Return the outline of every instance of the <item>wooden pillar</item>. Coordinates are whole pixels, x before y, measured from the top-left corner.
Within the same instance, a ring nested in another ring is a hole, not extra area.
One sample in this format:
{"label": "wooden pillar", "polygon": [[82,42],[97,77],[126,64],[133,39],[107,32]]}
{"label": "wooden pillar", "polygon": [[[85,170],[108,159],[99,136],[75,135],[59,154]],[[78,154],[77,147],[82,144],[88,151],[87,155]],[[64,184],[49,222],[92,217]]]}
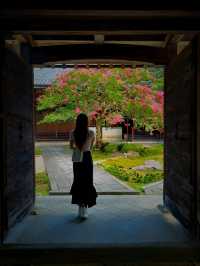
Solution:
{"label": "wooden pillar", "polygon": [[177,56],[178,52],[177,43],[170,43],[170,45],[169,43],[167,47],[168,57],[168,63],[169,63],[173,60],[175,60],[173,59]]}
{"label": "wooden pillar", "polygon": [[0,36],[0,242],[2,242],[4,237],[4,234],[6,230],[6,224],[7,224],[5,212],[6,212],[4,188],[5,188],[6,178],[5,179],[6,174],[5,157],[5,136],[6,138],[5,131],[5,126],[6,121],[5,116],[3,104],[4,102],[4,92],[2,84],[2,76],[5,58],[5,43],[4,36]]}
{"label": "wooden pillar", "polygon": [[34,156],[33,121],[33,110],[32,106],[33,96],[33,88],[32,69],[25,58],[23,58],[13,49],[6,47],[2,40],[0,43],[0,176],[0,226],[1,240],[4,237],[10,227],[16,223],[19,218],[21,219],[33,206],[35,196],[34,193]]}
{"label": "wooden pillar", "polygon": [[197,38],[196,39],[197,48],[196,46],[197,55],[197,59],[196,63],[197,67],[197,81],[196,100],[196,167],[197,183],[196,187],[197,187],[196,195],[197,205],[196,203],[197,211],[197,235],[199,240],[200,238],[200,36],[199,34]]}

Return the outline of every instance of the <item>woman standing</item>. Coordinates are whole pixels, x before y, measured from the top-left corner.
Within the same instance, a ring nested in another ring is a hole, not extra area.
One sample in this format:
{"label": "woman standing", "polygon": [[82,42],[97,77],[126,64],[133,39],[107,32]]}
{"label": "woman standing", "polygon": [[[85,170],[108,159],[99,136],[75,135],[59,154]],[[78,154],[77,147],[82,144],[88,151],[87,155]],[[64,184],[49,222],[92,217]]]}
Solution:
{"label": "woman standing", "polygon": [[92,159],[91,152],[95,138],[94,132],[88,129],[88,117],[82,113],[77,116],[76,122],[76,126],[70,137],[70,148],[73,149],[73,153],[72,157],[74,178],[70,193],[72,196],[72,204],[77,204],[79,207],[79,217],[84,219],[88,217],[87,208],[94,206],[96,203],[97,192],[93,184],[93,163]]}

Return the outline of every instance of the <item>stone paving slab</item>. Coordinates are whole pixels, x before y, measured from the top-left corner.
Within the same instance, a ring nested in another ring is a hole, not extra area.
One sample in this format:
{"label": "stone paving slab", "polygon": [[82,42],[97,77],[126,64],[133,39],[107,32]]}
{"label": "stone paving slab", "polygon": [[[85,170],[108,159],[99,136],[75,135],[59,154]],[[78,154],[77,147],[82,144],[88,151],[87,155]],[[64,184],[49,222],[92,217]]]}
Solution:
{"label": "stone paving slab", "polygon": [[150,244],[159,243],[159,246],[169,243],[190,243],[190,237],[181,225],[169,212],[164,213],[159,210],[158,206],[162,204],[162,196],[124,195],[113,196],[111,195],[108,196],[99,196],[97,199],[97,205],[88,209],[89,216],[87,220],[81,221],[76,218],[78,209],[76,205],[71,204],[71,196],[55,196],[37,197],[35,207],[36,215],[29,215],[21,222],[11,229],[5,242],[7,243],[28,244],[56,244],[67,244],[71,246],[78,246],[85,247],[85,245],[99,245],[132,245],[148,243]]}
{"label": "stone paving slab", "polygon": [[155,182],[145,186],[144,188],[144,192],[147,194],[158,195],[163,195],[163,181],[157,181],[159,182]]}
{"label": "stone paving slab", "polygon": [[[41,147],[45,163],[45,166],[47,170],[50,181],[51,186],[51,190],[50,194],[52,195],[65,194],[69,194],[70,189],[73,181],[73,167],[71,159],[71,151],[66,150],[63,146],[59,145],[53,146],[54,145],[48,146],[41,146]],[[94,165],[94,184],[98,194],[104,194],[137,194],[137,192],[127,186],[118,180],[98,166]]]}
{"label": "stone paving slab", "polygon": [[39,173],[47,171],[45,169],[44,160],[42,156],[35,156],[35,170],[36,174]]}

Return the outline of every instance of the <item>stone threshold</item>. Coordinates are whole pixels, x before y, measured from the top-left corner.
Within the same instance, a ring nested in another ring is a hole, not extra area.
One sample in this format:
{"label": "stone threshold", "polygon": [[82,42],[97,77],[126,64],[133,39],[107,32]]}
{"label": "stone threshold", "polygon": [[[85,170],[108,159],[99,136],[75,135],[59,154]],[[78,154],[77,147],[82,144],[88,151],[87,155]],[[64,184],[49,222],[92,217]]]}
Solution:
{"label": "stone threshold", "polygon": [[199,265],[200,258],[199,251],[200,248],[199,243],[186,243],[180,244],[168,243],[161,245],[158,243],[142,243],[144,244],[128,245],[94,245],[90,246],[86,245],[51,245],[47,244],[41,245],[36,245],[32,244],[26,245],[16,245],[4,244],[0,246],[0,251],[1,263],[6,264],[17,264],[15,263],[29,265],[34,264],[38,265],[51,263],[51,265],[56,265],[60,264],[69,265],[78,263],[79,265],[89,263],[98,263],[95,265],[111,265],[110,263],[114,263],[112,265],[121,266],[128,265],[125,263],[131,263],[132,266],[135,263],[144,263],[144,265],[161,265],[158,263],[166,263],[163,265],[174,265],[174,263],[184,263],[180,265],[186,266]]}
{"label": "stone threshold", "polygon": [[[139,195],[142,193],[135,191],[110,191],[98,192],[97,190],[97,194],[100,195]],[[52,189],[49,193],[50,196],[60,195],[61,196],[66,195],[70,195],[70,192],[60,191],[62,192],[56,191],[52,191]]]}

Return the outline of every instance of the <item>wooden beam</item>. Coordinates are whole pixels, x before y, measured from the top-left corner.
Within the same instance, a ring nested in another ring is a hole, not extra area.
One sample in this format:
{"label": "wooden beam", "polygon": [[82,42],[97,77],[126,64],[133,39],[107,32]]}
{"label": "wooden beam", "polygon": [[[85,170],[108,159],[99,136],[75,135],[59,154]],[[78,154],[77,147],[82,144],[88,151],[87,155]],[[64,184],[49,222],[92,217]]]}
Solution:
{"label": "wooden beam", "polygon": [[32,64],[42,64],[46,62],[71,61],[69,60],[103,59],[106,63],[106,60],[115,59],[124,60],[149,62],[157,64],[167,64],[168,60],[167,50],[163,48],[149,47],[144,46],[128,45],[110,44],[94,45],[89,44],[85,45],[71,45],[39,47],[32,47]]}
{"label": "wooden beam", "polygon": [[172,38],[172,34],[167,34],[163,43],[162,47],[165,48],[168,44],[171,38]]}
{"label": "wooden beam", "polygon": [[[32,46],[36,47],[43,46],[53,46],[64,45],[89,44],[102,44],[100,41],[99,43],[92,41],[84,41],[62,40],[39,40],[32,42]],[[105,44],[119,44],[136,45],[148,46],[157,47],[162,47],[163,42],[159,41],[104,41]]]}
{"label": "wooden beam", "polygon": [[138,10],[134,9],[128,10],[123,9],[121,10],[110,10],[106,9],[100,10],[96,9],[90,10],[91,9],[85,10],[81,10],[75,9],[77,10],[62,9],[64,10],[58,9],[36,9],[15,9],[9,8],[11,9],[1,9],[0,15],[9,19],[14,17],[19,18],[25,17],[33,19],[36,17],[57,18],[61,17],[62,18],[73,18],[77,19],[81,18],[85,18],[89,19],[94,18],[96,19],[107,18],[111,19],[116,18],[152,18],[156,17],[161,18],[159,17],[166,18],[194,18],[200,16],[200,10],[196,9],[196,10],[187,9],[189,10],[177,9],[179,10],[157,10],[153,9],[149,10]]}
{"label": "wooden beam", "polygon": [[173,30],[177,31],[182,30],[188,31],[189,30],[200,31],[200,10],[130,10],[79,10],[27,10],[21,9],[5,10],[1,9],[0,14],[0,20],[1,28],[7,31],[12,31],[21,30],[25,31],[34,30],[59,30],[84,31],[97,30],[101,31],[140,30],[154,30],[162,32],[164,30],[168,31]]}
{"label": "wooden beam", "polygon": [[[34,29],[23,31],[25,30],[20,29],[16,30],[12,29],[15,34],[28,34],[42,36],[48,36],[50,35],[55,36],[55,40],[56,36],[60,36],[63,35],[67,37],[68,36],[72,36],[76,35],[85,36],[83,37],[90,35],[101,34],[107,36],[124,35],[146,35],[144,36],[151,35],[157,35],[159,36],[163,34],[170,34],[168,33],[175,34],[180,33],[185,34],[189,32],[185,30],[174,30],[176,29],[167,30],[161,29],[163,30],[151,30],[145,29],[141,30],[137,29],[131,30],[125,29],[123,30],[119,29],[111,30],[107,29],[101,30],[97,28],[96,29],[90,30],[84,31],[86,30],[74,30],[70,29],[66,30],[61,29],[53,30],[52,29],[48,30],[32,30]],[[192,30],[194,31],[190,31],[191,34],[197,34],[197,31]],[[6,38],[9,39],[11,38]]]}
{"label": "wooden beam", "polygon": [[184,34],[175,34],[175,36],[174,34],[170,40],[170,43],[176,44],[181,41],[184,37]]}
{"label": "wooden beam", "polygon": [[123,44],[132,45],[145,46],[158,47],[162,47],[163,42],[159,41],[106,41],[103,43],[108,44]]}
{"label": "wooden beam", "polygon": [[35,40],[33,45],[34,47],[47,46],[54,46],[65,45],[69,45],[86,44],[94,44],[94,41],[86,41],[82,40],[82,41],[71,40],[65,41],[67,40],[55,40],[57,41],[51,40],[37,40],[36,42]]}
{"label": "wooden beam", "polygon": [[104,35],[100,35],[98,35],[100,34],[94,35],[94,38],[95,44],[103,44],[104,42]]}
{"label": "wooden beam", "polygon": [[0,250],[1,263],[11,265],[16,263],[20,265],[27,264],[31,265],[44,264],[66,264],[66,260],[70,264],[91,264],[108,265],[108,262],[114,265],[137,264],[145,265],[148,261],[148,265],[163,264],[163,262],[168,265],[180,264],[189,265],[187,262],[199,262],[200,257],[199,252],[200,248],[198,243],[191,243],[178,244],[170,243],[165,244],[157,243],[145,243],[132,245],[130,244],[124,244],[121,246],[116,244],[116,246],[100,244],[87,245],[75,244],[26,244],[22,245],[18,244],[7,244],[1,247]]}
{"label": "wooden beam", "polygon": [[145,34],[139,34],[119,35],[106,35],[105,37],[105,41],[159,41],[159,42],[164,40],[166,35],[162,33],[158,34],[148,34],[148,32]]}
{"label": "wooden beam", "polygon": [[[139,34],[132,34],[124,35],[126,34],[116,35],[108,35],[104,36],[104,40],[107,41],[163,41],[165,38],[166,34],[150,34],[146,33],[145,35]],[[63,40],[70,41],[93,41],[94,39],[94,35],[79,35],[53,34],[48,34],[42,33],[40,34],[34,34],[32,35],[32,39],[36,41],[40,40],[42,41],[43,40],[48,41],[46,40],[52,41],[50,40],[59,41]]]}

